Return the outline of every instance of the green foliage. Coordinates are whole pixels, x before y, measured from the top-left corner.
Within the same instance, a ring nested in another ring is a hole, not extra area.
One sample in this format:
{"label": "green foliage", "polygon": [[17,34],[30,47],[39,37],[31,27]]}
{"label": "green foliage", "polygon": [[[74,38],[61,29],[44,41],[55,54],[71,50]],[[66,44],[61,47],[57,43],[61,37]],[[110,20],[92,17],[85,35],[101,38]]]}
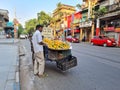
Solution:
{"label": "green foliage", "polygon": [[81,6],[82,5],[78,4],[75,6],[80,10],[81,10]]}
{"label": "green foliage", "polygon": [[104,7],[100,7],[97,11],[94,11],[95,18],[97,18],[104,15],[106,12],[107,14],[108,9],[107,8],[103,6]]}
{"label": "green foliage", "polygon": [[28,35],[27,30],[24,30],[22,33],[22,34],[26,34],[27,36],[27,33]]}
{"label": "green foliage", "polygon": [[105,7],[100,7],[100,9],[98,11],[99,14],[102,15],[106,13],[107,12],[107,8]]}
{"label": "green foliage", "polygon": [[35,29],[37,22],[37,20],[35,19],[31,19],[25,23],[26,32],[29,33],[33,33]]}
{"label": "green foliage", "polygon": [[58,9],[62,4],[60,1],[57,5]]}
{"label": "green foliage", "polygon": [[41,12],[37,14],[38,22],[37,24],[42,24],[40,25],[47,26],[50,22],[52,18],[51,17],[51,16],[43,11],[41,11]]}
{"label": "green foliage", "polygon": [[20,24],[18,26],[18,38],[20,35],[20,33],[21,35],[24,30],[23,26]]}
{"label": "green foliage", "polygon": [[41,13],[37,13],[37,19],[33,18],[35,19],[31,19],[26,22],[25,25],[26,32],[29,34],[33,33],[35,30],[36,25],[39,24],[44,25],[42,26],[47,26],[50,22],[52,18],[51,18],[49,14],[48,14],[43,11],[39,12]]}

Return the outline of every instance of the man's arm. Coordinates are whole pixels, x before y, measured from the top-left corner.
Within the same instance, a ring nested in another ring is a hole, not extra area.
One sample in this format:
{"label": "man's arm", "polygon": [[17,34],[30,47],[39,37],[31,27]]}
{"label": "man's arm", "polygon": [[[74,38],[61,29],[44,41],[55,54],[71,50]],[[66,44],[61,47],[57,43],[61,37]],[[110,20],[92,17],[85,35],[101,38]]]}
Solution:
{"label": "man's arm", "polygon": [[42,41],[37,44],[41,45],[45,45],[45,43],[43,43]]}
{"label": "man's arm", "polygon": [[37,34],[37,41],[39,45],[47,45],[42,41],[42,37],[41,34]]}

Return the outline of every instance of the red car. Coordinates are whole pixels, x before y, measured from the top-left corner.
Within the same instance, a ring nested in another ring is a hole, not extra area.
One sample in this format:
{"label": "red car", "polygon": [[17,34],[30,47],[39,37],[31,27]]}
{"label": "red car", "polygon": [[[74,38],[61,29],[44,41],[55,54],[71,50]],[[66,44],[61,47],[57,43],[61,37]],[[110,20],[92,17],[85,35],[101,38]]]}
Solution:
{"label": "red car", "polygon": [[79,39],[71,36],[68,36],[66,39],[67,41],[75,43],[79,43]]}
{"label": "red car", "polygon": [[105,47],[108,46],[116,46],[117,45],[115,41],[115,39],[110,39],[109,37],[105,36],[96,36],[92,39],[91,40],[91,44],[94,45],[101,45]]}

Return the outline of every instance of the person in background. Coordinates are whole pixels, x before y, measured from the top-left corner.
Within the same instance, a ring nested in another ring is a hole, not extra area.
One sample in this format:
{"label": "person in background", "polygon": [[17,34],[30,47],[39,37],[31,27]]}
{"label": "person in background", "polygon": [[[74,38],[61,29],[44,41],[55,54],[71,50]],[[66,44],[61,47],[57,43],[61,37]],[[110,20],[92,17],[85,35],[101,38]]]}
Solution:
{"label": "person in background", "polygon": [[58,32],[56,32],[56,36],[55,36],[54,40],[59,40],[60,38]]}
{"label": "person in background", "polygon": [[41,25],[37,25],[36,28],[36,30],[32,37],[32,41],[34,50],[34,59],[35,57],[34,66],[34,74],[40,76],[38,77],[43,77],[47,75],[45,73],[44,75],[45,61],[43,51],[43,45],[45,45],[42,40],[42,35],[41,34],[43,33],[41,33],[43,29],[43,26]]}

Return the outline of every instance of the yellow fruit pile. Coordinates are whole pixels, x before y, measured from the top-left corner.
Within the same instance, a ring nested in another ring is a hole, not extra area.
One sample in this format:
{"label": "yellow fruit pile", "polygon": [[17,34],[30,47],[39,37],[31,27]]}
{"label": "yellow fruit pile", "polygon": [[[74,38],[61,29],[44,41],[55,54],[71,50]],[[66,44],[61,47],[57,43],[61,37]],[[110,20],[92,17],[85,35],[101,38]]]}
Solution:
{"label": "yellow fruit pile", "polygon": [[66,50],[70,48],[70,45],[68,43],[60,41],[61,40],[51,40],[47,38],[45,38],[44,37],[43,42],[47,44],[48,48],[56,50]]}

